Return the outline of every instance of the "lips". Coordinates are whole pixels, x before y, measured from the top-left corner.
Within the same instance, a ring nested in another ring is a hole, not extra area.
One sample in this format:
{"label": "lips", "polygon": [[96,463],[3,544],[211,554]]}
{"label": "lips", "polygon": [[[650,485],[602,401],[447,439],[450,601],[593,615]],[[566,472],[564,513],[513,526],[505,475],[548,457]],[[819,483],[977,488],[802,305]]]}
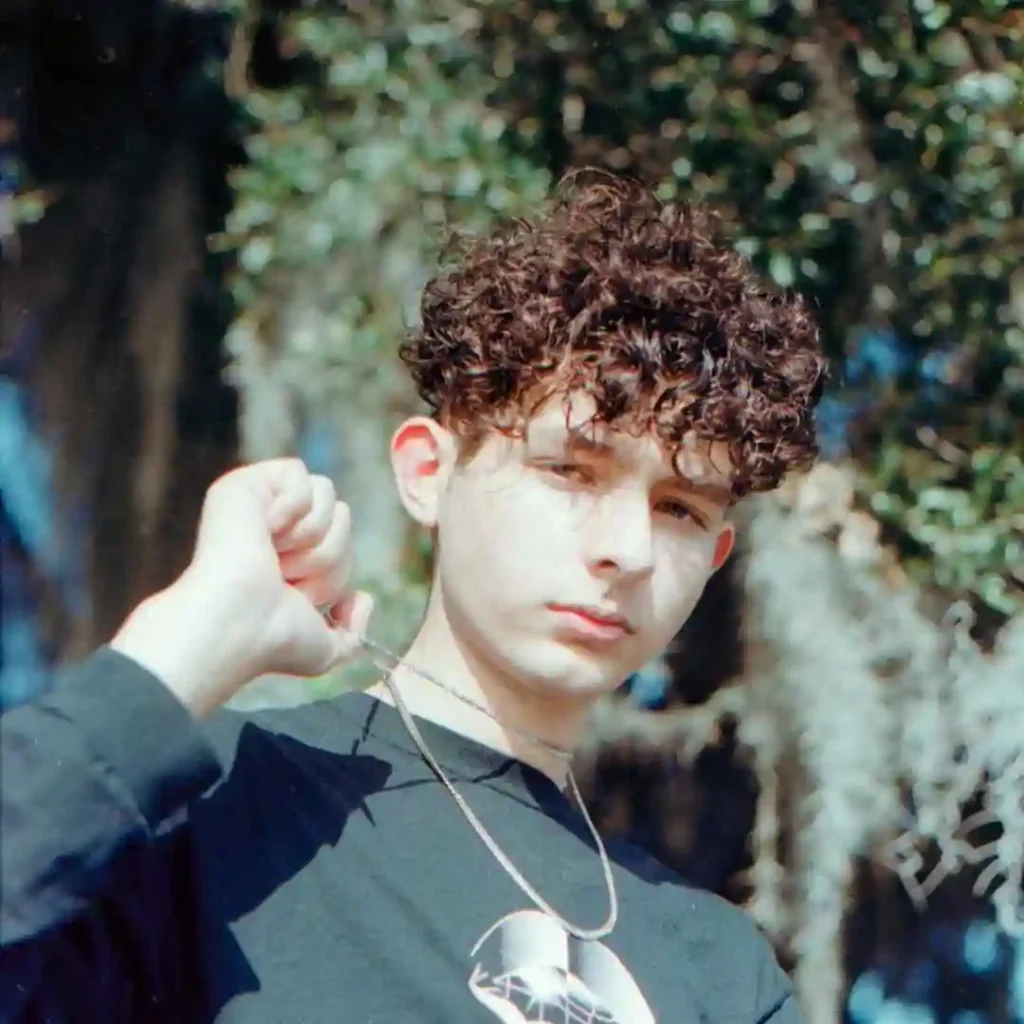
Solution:
{"label": "lips", "polygon": [[577,639],[607,642],[613,642],[635,632],[628,620],[622,615],[589,606],[575,606],[552,604],[548,607],[562,618],[563,628]]}

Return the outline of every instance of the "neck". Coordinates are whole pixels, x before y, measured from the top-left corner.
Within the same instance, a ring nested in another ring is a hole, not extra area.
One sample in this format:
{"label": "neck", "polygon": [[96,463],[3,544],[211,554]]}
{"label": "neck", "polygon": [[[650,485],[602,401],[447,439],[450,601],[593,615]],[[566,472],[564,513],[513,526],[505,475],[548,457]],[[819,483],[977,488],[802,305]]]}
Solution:
{"label": "neck", "polygon": [[[592,702],[536,690],[490,667],[458,641],[439,608],[431,607],[421,628],[400,665],[391,674],[391,682],[411,713],[535,767],[561,787],[566,783],[569,760],[530,739],[571,752],[579,745]],[[395,704],[388,686],[383,680],[370,688],[369,694],[386,703]],[[422,673],[440,681],[443,687],[423,677]],[[474,708],[459,696],[480,706]]]}

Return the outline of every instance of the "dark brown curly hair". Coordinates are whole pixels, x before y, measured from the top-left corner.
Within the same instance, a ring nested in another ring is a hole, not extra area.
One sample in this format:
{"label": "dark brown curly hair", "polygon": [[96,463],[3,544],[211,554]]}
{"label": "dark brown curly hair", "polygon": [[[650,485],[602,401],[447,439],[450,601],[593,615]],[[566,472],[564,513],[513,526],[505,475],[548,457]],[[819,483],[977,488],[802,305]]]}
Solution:
{"label": "dark brown curly hair", "polygon": [[588,171],[565,178],[543,217],[510,223],[489,238],[459,240],[450,251],[459,257],[427,285],[422,298],[420,327],[401,346],[400,354],[432,414],[472,444],[494,429],[520,435],[532,411],[549,395],[584,388],[596,401],[595,421],[638,434],[651,429],[675,456],[689,431],[705,442],[727,442],[731,457],[734,497],[775,488],[788,472],[808,468],[818,454],[812,413],[823,387],[825,368],[816,323],[802,298],[782,295],[766,286],[737,251],[718,240],[719,217],[695,205],[663,203],[650,189],[634,181]]}

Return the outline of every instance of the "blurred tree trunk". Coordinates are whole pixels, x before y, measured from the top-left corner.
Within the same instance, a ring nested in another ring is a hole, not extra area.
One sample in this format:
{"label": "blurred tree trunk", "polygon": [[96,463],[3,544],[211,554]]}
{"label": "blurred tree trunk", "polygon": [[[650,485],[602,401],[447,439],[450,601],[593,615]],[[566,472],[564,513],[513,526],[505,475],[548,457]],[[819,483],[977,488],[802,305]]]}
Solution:
{"label": "blurred tree trunk", "polygon": [[[59,628],[58,653],[75,655],[109,636],[128,609],[145,594],[166,583],[184,565],[203,490],[235,457],[235,396],[223,382],[220,341],[227,318],[214,265],[206,255],[205,238],[228,205],[223,178],[231,152],[227,103],[202,76],[202,64],[219,40],[216,21],[165,5],[109,2],[39,4],[4,37],[23,71],[19,81],[5,81],[9,109],[15,107],[29,179],[53,198],[41,222],[23,229],[15,257],[5,262],[0,280],[3,351],[35,334],[28,375],[43,434],[53,449],[62,522],[85,565],[88,612]],[[86,524],[81,536],[71,524]]]}

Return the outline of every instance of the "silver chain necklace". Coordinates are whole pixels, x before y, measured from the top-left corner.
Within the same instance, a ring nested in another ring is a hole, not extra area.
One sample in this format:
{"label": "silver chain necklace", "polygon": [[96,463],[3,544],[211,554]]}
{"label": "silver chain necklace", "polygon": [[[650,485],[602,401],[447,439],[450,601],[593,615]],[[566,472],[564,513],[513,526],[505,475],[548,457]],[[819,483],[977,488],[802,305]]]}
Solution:
{"label": "silver chain necklace", "polygon": [[500,726],[568,762],[572,756],[571,752],[547,742],[531,734],[505,725],[487,708],[430,674],[413,666],[376,641],[362,634],[355,633],[356,637],[373,662],[384,674],[384,680],[403,723],[424,759],[443,784],[470,825],[508,875],[540,910],[555,920],[569,934],[583,941],[595,941],[607,937],[616,926],[618,915],[618,897],[610,862],[605,846],[580,793],[571,765],[567,764],[567,775],[570,791],[585,820],[598,852],[608,893],[609,909],[605,922],[597,928],[587,929],[574,925],[557,912],[537,891],[518,869],[475,814],[431,752],[394,681],[394,671],[399,666],[450,694],[492,719]]}

